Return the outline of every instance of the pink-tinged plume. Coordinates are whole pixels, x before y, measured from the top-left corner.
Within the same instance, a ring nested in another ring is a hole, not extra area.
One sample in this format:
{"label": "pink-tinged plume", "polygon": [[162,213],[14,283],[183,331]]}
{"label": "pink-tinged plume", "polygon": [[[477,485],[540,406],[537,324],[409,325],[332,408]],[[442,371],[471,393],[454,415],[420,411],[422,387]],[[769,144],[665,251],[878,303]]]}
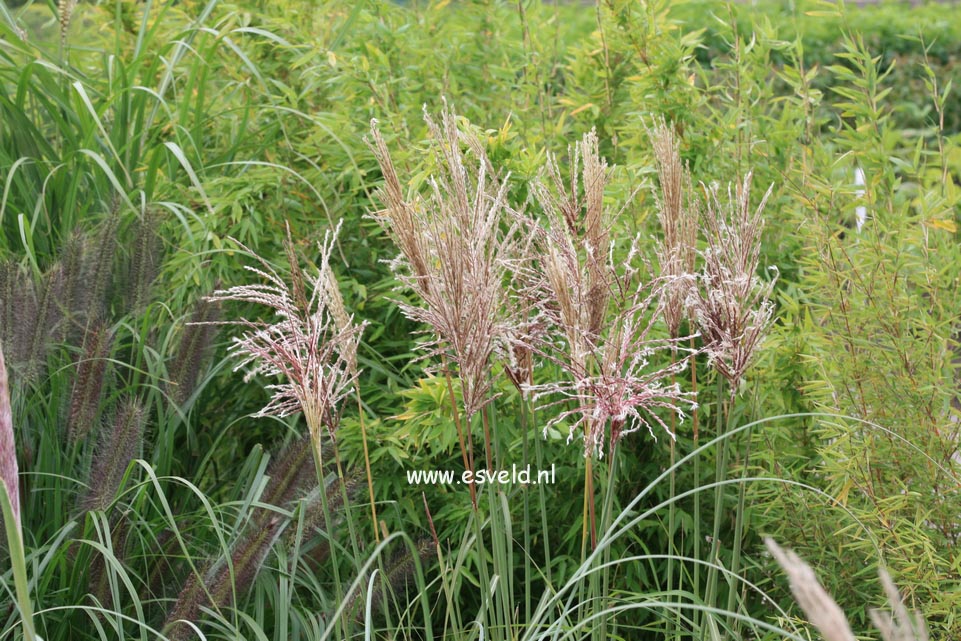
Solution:
{"label": "pink-tinged plume", "polygon": [[5,484],[7,492],[17,523],[16,523],[18,531],[21,525],[19,495],[18,465],[17,463],[8,377],[2,349],[0,349],[0,479]]}

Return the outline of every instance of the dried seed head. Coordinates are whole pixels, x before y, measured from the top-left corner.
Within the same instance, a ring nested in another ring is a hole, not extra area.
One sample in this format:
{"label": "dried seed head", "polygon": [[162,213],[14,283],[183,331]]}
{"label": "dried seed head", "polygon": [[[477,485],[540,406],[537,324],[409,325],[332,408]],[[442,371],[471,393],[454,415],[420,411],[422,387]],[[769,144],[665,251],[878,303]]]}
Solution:
{"label": "dried seed head", "polygon": [[73,14],[77,4],[77,0],[60,0],[58,7],[60,30],[61,47],[66,47],[67,40],[69,29]]}

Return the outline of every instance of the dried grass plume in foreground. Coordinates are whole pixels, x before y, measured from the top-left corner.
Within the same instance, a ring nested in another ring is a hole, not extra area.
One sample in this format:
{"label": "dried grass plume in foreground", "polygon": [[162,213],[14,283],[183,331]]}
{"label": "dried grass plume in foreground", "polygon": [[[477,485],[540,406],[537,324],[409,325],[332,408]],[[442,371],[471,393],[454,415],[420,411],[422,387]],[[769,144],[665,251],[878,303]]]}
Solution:
{"label": "dried grass plume in foreground", "polygon": [[[769,551],[788,575],[792,593],[813,626],[819,631],[826,641],[855,641],[855,637],[847,620],[839,606],[820,584],[812,568],[792,551],[783,549],[770,538],[766,538],[765,543]],[[870,611],[871,619],[884,641],[928,641],[927,629],[919,614],[908,611],[898,591],[886,570],[881,568],[879,572],[891,612],[874,609]]]}

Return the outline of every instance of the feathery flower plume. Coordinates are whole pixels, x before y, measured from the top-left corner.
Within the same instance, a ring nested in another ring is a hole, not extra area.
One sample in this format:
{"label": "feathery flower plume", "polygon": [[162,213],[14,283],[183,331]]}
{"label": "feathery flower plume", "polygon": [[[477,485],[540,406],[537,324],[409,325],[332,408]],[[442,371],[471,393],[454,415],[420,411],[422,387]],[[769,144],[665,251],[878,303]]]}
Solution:
{"label": "feathery flower plume", "polygon": [[721,204],[716,185],[707,191],[706,212],[704,218],[709,246],[702,253],[704,265],[700,278],[700,287],[691,291],[689,305],[704,338],[709,359],[718,372],[730,383],[732,397],[736,392],[742,379],[772,320],[774,305],[770,299],[776,279],[764,284],[756,275],[761,247],[760,240],[763,227],[762,212],[773,187],[768,189],[757,208],[752,210],[750,203],[751,173],[733,194],[729,186],[727,204]]}
{"label": "feathery flower plume", "polygon": [[652,366],[651,357],[658,351],[675,347],[680,339],[660,339],[651,335],[663,292],[663,284],[652,283],[638,286],[622,301],[624,306],[607,319],[600,335],[584,334],[581,328],[566,326],[561,315],[554,318],[566,336],[574,336],[583,349],[582,358],[576,358],[568,346],[559,347],[563,354],[547,354],[569,375],[569,380],[530,387],[535,399],[560,396],[558,400],[542,404],[542,408],[563,404],[569,406],[549,422],[548,426],[572,419],[569,441],[583,428],[585,456],[603,456],[605,437],[611,449],[626,435],[643,428],[656,438],[654,426],[658,426],[674,439],[674,434],[658,413],[663,410],[675,413],[683,421],[686,411],[697,408],[693,393],[683,391],[673,378],[688,366],[687,356],[665,366]]}
{"label": "feathery flower plume", "polygon": [[[338,331],[349,331],[353,323],[353,319],[348,315],[338,281],[329,263],[324,263],[321,268],[321,280],[325,302],[335,326]],[[345,361],[349,373],[356,374],[358,370],[356,348],[341,355]]]}
{"label": "feathery flower plume", "polygon": [[76,443],[87,436],[97,419],[103,387],[107,379],[110,355],[113,345],[113,334],[103,321],[95,321],[88,326],[84,335],[82,351],[78,363],[72,391],[67,424],[67,433],[69,442]]}
{"label": "feathery flower plume", "polygon": [[240,320],[220,323],[241,326],[245,331],[234,339],[229,352],[241,359],[234,371],[247,368],[245,382],[260,374],[282,378],[281,382],[267,386],[273,393],[271,400],[256,416],[286,416],[303,411],[315,449],[320,447],[323,428],[333,437],[339,424],[340,402],[352,389],[357,375],[356,352],[365,323],[357,324],[350,317],[344,325],[338,324],[329,305],[328,270],[330,257],[340,225],[320,245],[321,257],[317,274],[309,278],[300,270],[288,225],[286,247],[291,263],[290,285],[285,281],[268,262],[238,241],[239,246],[257,259],[259,267],[245,267],[263,279],[264,283],[238,286],[214,292],[208,299],[213,302],[238,301],[259,304],[274,310],[275,322]]}
{"label": "feathery flower plume", "polygon": [[[535,198],[547,216],[554,242],[568,264],[562,266],[572,275],[576,266],[583,265],[584,271],[570,297],[563,301],[563,311],[571,325],[578,324],[590,335],[597,335],[606,316],[610,294],[609,243],[611,220],[604,214],[603,195],[609,179],[608,165],[599,153],[599,141],[595,131],[591,130],[569,150],[571,161],[569,188],[563,181],[555,154],[548,154],[542,177],[533,184]],[[549,278],[561,278],[563,270],[558,262],[563,257],[554,252],[547,267]],[[578,188],[579,173],[583,190]],[[545,183],[545,176],[551,187]]]}
{"label": "feathery flower plume", "polygon": [[663,241],[658,244],[657,253],[661,278],[666,281],[665,297],[662,313],[672,339],[677,338],[686,312],[686,303],[692,283],[695,266],[699,201],[694,197],[690,175],[681,162],[678,139],[673,128],[662,119],[649,132],[660,183],[660,195],[658,199],[658,218],[663,231]]}
{"label": "feathery flower plume", "polygon": [[16,457],[16,446],[14,433],[8,376],[2,348],[0,345],[0,480],[4,483],[16,521],[18,531],[21,527],[20,507],[19,498],[19,478],[18,465]]}
{"label": "feathery flower plume", "polygon": [[[611,448],[624,436],[645,426],[653,436],[655,424],[674,436],[657,413],[664,409],[683,415],[682,405],[695,406],[692,395],[667,382],[687,365],[687,358],[662,368],[651,366],[650,357],[657,351],[676,345],[677,341],[652,337],[653,322],[662,305],[664,282],[641,283],[633,263],[638,254],[635,240],[620,268],[615,260],[609,232],[612,221],[604,214],[602,202],[606,165],[599,157],[596,134],[590,133],[572,149],[573,167],[569,188],[564,185],[555,158],[549,157],[545,172],[554,189],[539,180],[532,190],[548,221],[545,228],[534,223],[536,262],[541,266],[527,275],[543,322],[560,332],[560,343],[546,336],[536,341],[539,351],[567,372],[569,380],[529,387],[535,398],[561,397],[542,406],[568,405],[548,426],[572,418],[570,439],[583,429],[585,456],[602,456],[606,439]],[[585,194],[579,194],[577,166],[582,158],[584,166],[580,176]]]}
{"label": "feathery flower plume", "polygon": [[516,326],[516,307],[505,299],[520,238],[518,225],[504,225],[508,204],[506,198],[507,187],[497,179],[480,142],[458,128],[456,114],[445,108],[438,123],[424,112],[438,167],[429,180],[430,190],[425,198],[406,199],[389,152],[375,120],[371,125],[371,146],[386,181],[377,193],[386,207],[373,215],[402,252],[391,266],[401,283],[415,292],[423,305],[399,303],[407,318],[430,326],[434,334],[427,356],[443,356],[456,364],[461,383],[465,413],[470,417],[490,401],[490,363],[493,354]]}
{"label": "feathery flower plume", "polygon": [[873,624],[880,631],[883,641],[928,641],[929,635],[925,622],[918,612],[909,612],[906,608],[900,593],[887,571],[882,567],[879,572],[881,582],[892,613],[885,612],[877,609],[870,609],[869,614]]}

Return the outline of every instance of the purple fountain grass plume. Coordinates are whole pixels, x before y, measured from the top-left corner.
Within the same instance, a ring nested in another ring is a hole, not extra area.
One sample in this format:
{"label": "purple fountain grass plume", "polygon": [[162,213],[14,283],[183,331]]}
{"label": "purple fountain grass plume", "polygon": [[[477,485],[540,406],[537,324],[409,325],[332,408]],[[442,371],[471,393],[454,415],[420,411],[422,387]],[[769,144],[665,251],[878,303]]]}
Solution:
{"label": "purple fountain grass plume", "polygon": [[12,369],[27,365],[30,357],[38,308],[37,296],[34,281],[30,274],[22,265],[12,261],[5,261],[0,267],[0,306],[2,312],[0,332],[0,339]]}
{"label": "purple fountain grass plume", "polygon": [[340,402],[353,388],[358,373],[355,366],[357,349],[365,323],[356,324],[350,316],[344,324],[338,323],[330,306],[329,261],[339,228],[328,234],[321,246],[320,268],[315,276],[308,278],[299,267],[289,228],[286,243],[291,273],[289,285],[268,262],[238,241],[240,247],[255,257],[259,265],[245,268],[264,279],[262,283],[237,286],[215,292],[208,298],[212,301],[236,301],[260,304],[273,310],[276,318],[273,322],[242,320],[221,322],[245,328],[241,336],[233,338],[230,353],[241,360],[233,371],[247,368],[245,382],[260,374],[280,378],[281,382],[266,386],[273,392],[271,400],[256,416],[283,417],[303,411],[315,449],[320,447],[323,428],[333,437],[339,424]]}
{"label": "purple fountain grass plume", "polygon": [[89,324],[84,335],[82,351],[78,362],[72,390],[67,425],[68,442],[74,444],[85,438],[89,433],[97,420],[103,390],[108,378],[110,354],[113,348],[113,332],[103,321],[97,320]]}
{"label": "purple fountain grass plume", "polygon": [[705,348],[714,367],[729,383],[734,396],[772,320],[774,305],[770,299],[776,278],[765,284],[756,275],[760,254],[760,240],[763,223],[761,214],[773,187],[769,189],[756,209],[752,209],[750,203],[751,174],[732,193],[729,186],[727,203],[722,204],[716,187],[708,188],[706,211],[703,218],[708,239],[708,247],[702,253],[704,264],[699,287],[691,291],[689,305],[705,340]]}
{"label": "purple fountain grass plume", "polygon": [[176,353],[168,368],[170,396],[177,404],[184,404],[196,391],[203,369],[212,351],[218,332],[217,323],[220,319],[220,306],[202,297],[194,303],[189,322],[184,327]]}
{"label": "purple fountain grass plume", "polygon": [[[241,596],[251,587],[274,543],[283,535],[289,544],[296,534],[297,528],[283,532],[290,521],[274,510],[258,507],[253,510],[246,528],[233,544],[230,553],[230,567],[223,558],[209,560],[200,575],[191,574],[169,612],[165,625],[172,638],[188,638],[189,627],[174,625],[179,620],[198,621],[203,607],[228,608],[233,602],[234,594]],[[261,496],[261,503],[291,509],[294,502],[302,496],[310,497],[302,503],[310,508],[304,520],[304,530],[311,532],[324,518],[317,490],[317,476],[311,463],[311,442],[308,436],[293,441],[279,452],[266,471],[269,479]],[[342,481],[338,478],[332,481],[327,489],[328,510],[339,512],[343,505]],[[353,475],[346,479],[346,490],[349,496],[359,484],[360,476]]]}
{"label": "purple fountain grass plume", "polygon": [[[112,608],[114,604],[112,592],[110,586],[110,576],[108,572],[107,559],[103,553],[98,551],[91,560],[88,572],[88,591],[100,606],[106,609]],[[110,548],[115,558],[123,564],[126,560],[126,552],[127,544],[131,534],[130,520],[115,515],[109,523]]]}
{"label": "purple fountain grass plume", "polygon": [[29,379],[39,375],[44,371],[46,364],[46,357],[51,344],[51,338],[62,319],[60,304],[64,283],[62,264],[58,262],[51,266],[43,275],[38,288],[37,303],[32,327],[32,337],[25,366],[24,377]]}
{"label": "purple fountain grass plume", "polygon": [[77,340],[86,323],[86,319],[82,317],[89,304],[90,283],[87,278],[89,255],[88,240],[86,236],[79,228],[75,228],[65,242],[60,252],[60,265],[62,282],[59,300],[55,301],[59,308],[60,322],[55,335],[58,341],[64,343]]}
{"label": "purple fountain grass plume", "polygon": [[[274,506],[284,507],[317,486],[317,475],[311,460],[311,438],[307,436],[295,440],[281,450],[271,461],[265,472],[269,479],[261,496],[261,501]],[[268,515],[267,511],[258,511],[256,519]]]}
{"label": "purple fountain grass plume", "polygon": [[16,522],[16,527],[20,531],[21,523],[19,493],[19,474],[16,453],[16,445],[14,433],[8,376],[2,348],[0,345],[0,480],[4,483]]}
{"label": "purple fountain grass plume", "polygon": [[[469,417],[490,401],[491,378],[489,374],[491,358],[517,326],[517,306],[508,300],[508,284],[514,272],[512,265],[523,242],[519,226],[508,220],[507,185],[497,179],[480,142],[457,128],[457,116],[450,109],[443,110],[439,124],[424,112],[438,167],[429,180],[429,191],[425,198],[406,199],[386,145],[374,121],[371,128],[371,146],[386,180],[378,195],[386,207],[373,215],[402,252],[391,265],[398,280],[421,298],[421,305],[398,302],[409,319],[429,325],[435,336],[428,344],[427,357],[440,356],[456,364],[461,381],[464,409]],[[468,166],[468,153],[462,150],[464,145],[476,159]]]}
{"label": "purple fountain grass plume", "polygon": [[120,216],[114,212],[107,216],[101,224],[98,232],[91,238],[85,276],[87,287],[85,317],[90,318],[104,315],[105,297],[110,287],[113,276],[113,269],[117,246],[117,232],[120,222]]}
{"label": "purple fountain grass plume", "polygon": [[681,162],[679,142],[673,128],[660,119],[649,132],[660,183],[660,195],[658,199],[658,217],[663,233],[663,240],[658,245],[657,253],[661,276],[667,283],[662,314],[671,336],[678,337],[681,323],[686,314],[686,302],[694,280],[699,202],[693,192],[690,174]]}
{"label": "purple fountain grass plume", "polygon": [[160,210],[151,208],[147,210],[138,219],[133,229],[132,252],[128,269],[127,302],[131,310],[139,312],[143,310],[150,301],[150,297],[154,282],[159,274],[163,258],[163,243],[159,230],[162,219]]}
{"label": "purple fountain grass plume", "polygon": [[[305,543],[316,537],[315,545],[304,555],[322,567],[330,561],[331,545],[336,545],[336,529],[349,515],[347,510],[349,506],[365,487],[364,473],[356,470],[349,470],[343,478],[334,478],[326,483],[322,496],[317,485],[304,499],[301,504],[303,515],[303,530]],[[287,531],[287,546],[293,545],[298,535],[295,527]],[[329,515],[330,519],[328,531],[327,519]],[[324,506],[325,502],[327,506],[325,514]],[[346,494],[347,503],[343,502]]]}
{"label": "purple fountain grass plume", "polygon": [[[406,545],[397,551],[385,562],[383,573],[379,578],[385,583],[391,597],[414,588],[418,562],[422,568],[430,560],[437,557],[433,539],[427,537],[418,539],[412,552]],[[384,592],[378,584],[370,596],[371,612],[381,616],[387,604],[384,598]],[[365,590],[355,593],[354,599],[358,599],[364,596]],[[359,620],[363,616],[364,608],[360,607],[357,615]]]}
{"label": "purple fountain grass plume", "polygon": [[101,436],[98,452],[91,469],[89,480],[90,488],[79,504],[82,510],[106,510],[115,498],[130,462],[142,454],[144,426],[147,416],[145,407],[139,399],[128,397],[119,403],[111,429],[105,431]]}
{"label": "purple fountain grass plume", "polygon": [[254,527],[248,527],[230,547],[230,564],[225,558],[211,559],[200,572],[200,576],[196,573],[191,573],[176,600],[169,610],[162,628],[169,639],[177,641],[193,638],[192,628],[182,622],[198,623],[204,609],[212,608],[219,611],[227,609],[233,605],[235,596],[243,596],[253,585],[274,543],[288,522],[277,514],[273,514],[263,521],[257,521]]}

